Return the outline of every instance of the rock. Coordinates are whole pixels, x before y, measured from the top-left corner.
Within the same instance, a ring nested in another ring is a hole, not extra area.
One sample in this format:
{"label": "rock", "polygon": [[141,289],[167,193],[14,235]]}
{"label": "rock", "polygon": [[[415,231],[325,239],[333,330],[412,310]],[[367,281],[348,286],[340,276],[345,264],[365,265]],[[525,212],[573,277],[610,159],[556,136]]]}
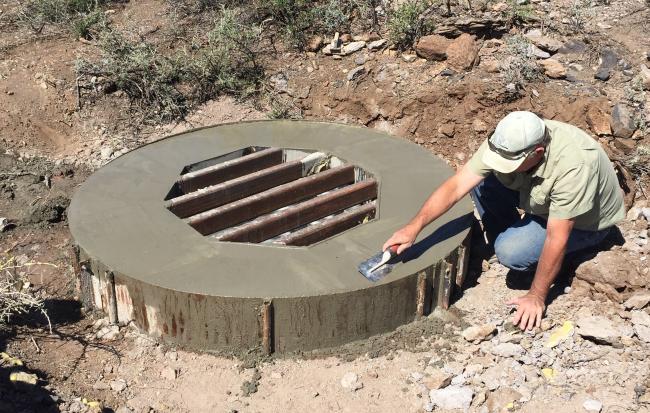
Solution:
{"label": "rock", "polygon": [[650,327],[650,315],[647,313],[643,311],[639,310],[636,310],[631,312],[631,316],[630,320],[634,326],[641,326]]}
{"label": "rock", "polygon": [[271,83],[275,90],[279,93],[286,93],[288,90],[288,80],[287,76],[283,73],[277,73],[269,77],[270,84]]}
{"label": "rock", "polygon": [[323,38],[320,36],[314,36],[307,41],[307,45],[306,49],[311,52],[317,52],[321,47],[323,43]]}
{"label": "rock", "polygon": [[433,405],[445,410],[460,409],[465,411],[469,410],[473,398],[474,392],[469,386],[450,386],[445,388],[431,390],[429,394],[430,400]]}
{"label": "rock", "polygon": [[580,336],[600,344],[613,344],[620,341],[621,333],[614,325],[612,321],[602,316],[589,316],[581,318],[577,322],[577,331]]}
{"label": "rock", "polygon": [[583,407],[586,411],[591,412],[595,412],[597,413],[601,412],[603,406],[601,401],[596,400],[592,399],[588,399],[583,403]]}
{"label": "rock", "polygon": [[495,412],[510,411],[515,409],[508,408],[508,406],[514,406],[514,402],[517,402],[522,397],[521,393],[509,387],[504,387],[490,393],[487,398],[486,405],[489,412]]}
{"label": "rock", "polygon": [[352,35],[348,33],[345,33],[340,36],[340,41],[343,43],[347,43],[352,41],[353,40]]}
{"label": "rock", "polygon": [[343,377],[340,382],[343,388],[351,392],[354,392],[358,390],[363,388],[363,384],[360,380],[357,374],[351,372],[347,372]]}
{"label": "rock", "polygon": [[446,68],[440,72],[439,75],[447,77],[455,75],[456,73],[453,69],[449,68]]}
{"label": "rock", "polygon": [[106,390],[110,389],[110,385],[103,381],[99,380],[92,385],[93,389],[98,390]]}
{"label": "rock", "polygon": [[448,64],[452,67],[459,70],[467,70],[472,68],[477,57],[480,47],[475,36],[465,33],[463,33],[457,38],[453,40],[446,50]]}
{"label": "rock", "polygon": [[551,78],[558,79],[565,78],[567,73],[566,68],[558,61],[554,59],[547,59],[539,61],[539,63],[542,67],[546,75]]}
{"label": "rock", "polygon": [[175,351],[170,351],[166,353],[166,357],[170,360],[173,361],[177,361],[178,359],[178,353]]}
{"label": "rock", "polygon": [[570,321],[565,321],[561,327],[557,329],[550,335],[549,340],[545,344],[546,347],[551,348],[555,347],[568,338],[573,335],[574,329],[574,324]]}
{"label": "rock", "polygon": [[343,46],[341,49],[341,54],[344,55],[348,55],[356,52],[362,49],[366,46],[366,42],[364,41],[355,41]]}
{"label": "rock", "polygon": [[451,43],[451,40],[443,36],[438,35],[434,35],[422,36],[416,45],[415,48],[417,55],[428,60],[444,61],[447,57],[447,49]]}
{"label": "rock", "polygon": [[496,59],[494,58],[490,58],[488,59],[481,59],[480,67],[484,68],[486,72],[491,73],[499,73],[501,68],[500,62]]}
{"label": "rock", "polygon": [[507,358],[511,358],[520,356],[525,353],[525,349],[521,345],[513,343],[505,342],[507,343],[501,343],[493,347],[490,352],[494,355]]}
{"label": "rock", "polygon": [[133,413],[133,411],[129,408],[125,406],[121,406],[114,412],[117,413]]}
{"label": "rock", "polygon": [[106,146],[101,149],[100,154],[102,158],[102,159],[106,160],[111,159],[111,157],[113,154],[113,148],[109,147],[111,146]]}
{"label": "rock", "polygon": [[115,325],[107,325],[109,326],[102,327],[95,335],[97,339],[105,340],[107,341],[111,341],[115,339],[119,336],[119,326]]}
{"label": "rock", "polygon": [[634,134],[636,127],[634,120],[627,107],[619,103],[614,106],[611,115],[611,124],[612,134],[616,137],[628,139]]}
{"label": "rock", "polygon": [[553,53],[557,52],[563,45],[562,42],[541,34],[541,32],[537,31],[531,31],[526,34],[527,38],[537,47],[545,51]]}
{"label": "rock", "polygon": [[381,39],[379,40],[373,41],[367,44],[367,48],[371,51],[375,51],[380,49],[384,47],[386,45],[387,41],[386,39]]}
{"label": "rock", "polygon": [[[472,128],[475,132],[479,133],[483,133],[488,131],[488,127],[486,123],[482,120],[477,118],[472,122]],[[487,272],[487,269],[482,270]],[[489,268],[489,263],[488,265],[488,270]],[[486,262],[488,261],[483,260]]]}
{"label": "rock", "polygon": [[638,291],[628,298],[623,304],[626,309],[634,309],[639,310],[643,308],[650,303],[650,291]]}
{"label": "rock", "polygon": [[589,104],[586,109],[586,119],[587,123],[591,129],[595,134],[600,136],[605,135],[611,135],[610,116],[607,112],[602,106],[594,104]]}
{"label": "rock", "polygon": [[367,60],[366,56],[361,55],[356,57],[355,57],[354,61],[356,65],[364,65],[367,61]]}
{"label": "rock", "polygon": [[479,326],[471,326],[465,329],[461,334],[465,340],[477,343],[485,340],[489,338],[496,330],[496,325],[490,323]]}
{"label": "rock", "polygon": [[593,259],[583,263],[575,270],[576,278],[594,284],[598,282],[605,284],[609,284],[616,289],[628,287],[644,287],[647,282],[636,267],[634,262],[630,260],[623,254],[618,251],[602,251]]}
{"label": "rock", "polygon": [[611,76],[612,72],[618,63],[619,57],[613,50],[609,49],[603,49],[600,59],[601,63],[594,76],[595,78],[603,81],[607,81]]}
{"label": "rock", "polygon": [[119,393],[126,389],[127,385],[126,381],[123,379],[115,379],[117,380],[112,380],[110,383],[110,388],[114,391],[118,393]]}
{"label": "rock", "polygon": [[36,385],[38,381],[38,377],[36,374],[32,374],[22,371],[12,372],[9,377],[11,383],[16,386],[23,386],[25,385],[32,386]]}
{"label": "rock", "polygon": [[350,82],[357,79],[366,72],[366,70],[364,66],[359,66],[347,72],[347,78]]}
{"label": "rock", "polygon": [[417,58],[417,55],[413,54],[402,54],[401,57],[404,62],[410,63],[414,62]]}
{"label": "rock", "polygon": [[642,85],[644,90],[650,90],[650,68],[642,64],[640,68],[640,76]]}
{"label": "rock", "polygon": [[430,373],[430,376],[424,379],[423,383],[427,388],[431,390],[444,388],[448,386],[451,382],[453,375],[447,372],[438,369]]}
{"label": "rock", "polygon": [[605,295],[608,299],[615,303],[623,303],[623,296],[613,287],[609,284],[605,284],[596,282],[593,286],[596,291],[601,293]]}
{"label": "rock", "polygon": [[332,55],[333,53],[332,49],[333,49],[334,46],[330,43],[330,44],[325,45],[321,50],[322,53],[326,55]]}
{"label": "rock", "polygon": [[438,128],[438,132],[442,135],[449,138],[453,137],[455,132],[455,124],[450,122],[451,123],[446,123],[442,125]]}
{"label": "rock", "polygon": [[68,410],[71,413],[76,413],[81,412],[85,410],[85,407],[83,403],[79,400],[75,400],[70,403]]}
{"label": "rock", "polygon": [[424,377],[424,376],[422,373],[418,372],[412,372],[409,377],[412,382],[417,383],[421,381]]}
{"label": "rock", "polygon": [[588,49],[587,44],[581,41],[577,40],[570,40],[565,43],[562,46],[558,51],[558,53],[565,54],[580,54],[585,53]]}
{"label": "rock", "polygon": [[531,44],[529,48],[529,54],[537,58],[543,59],[547,59],[551,57],[549,53],[542,50],[536,46]]}
{"label": "rock", "polygon": [[178,370],[175,368],[171,367],[167,367],[163,369],[161,373],[161,377],[166,380],[172,381],[176,379],[178,374]]}

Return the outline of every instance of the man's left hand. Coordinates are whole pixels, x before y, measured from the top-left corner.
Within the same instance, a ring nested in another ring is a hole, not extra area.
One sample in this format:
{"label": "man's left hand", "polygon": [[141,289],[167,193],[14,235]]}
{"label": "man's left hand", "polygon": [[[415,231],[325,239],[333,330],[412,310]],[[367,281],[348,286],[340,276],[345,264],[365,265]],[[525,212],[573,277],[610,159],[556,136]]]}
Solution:
{"label": "man's left hand", "polygon": [[512,322],[515,325],[519,325],[521,330],[531,330],[536,327],[541,327],[541,322],[545,308],[544,300],[539,296],[529,293],[525,295],[511,300],[505,304],[518,306]]}

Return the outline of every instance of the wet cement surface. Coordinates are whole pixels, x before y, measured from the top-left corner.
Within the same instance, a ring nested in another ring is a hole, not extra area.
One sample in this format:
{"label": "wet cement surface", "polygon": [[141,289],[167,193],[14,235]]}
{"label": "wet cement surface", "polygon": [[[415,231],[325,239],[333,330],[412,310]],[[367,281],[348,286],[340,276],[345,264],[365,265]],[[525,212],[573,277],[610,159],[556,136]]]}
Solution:
{"label": "wet cement surface", "polygon": [[[378,251],[389,236],[413,216],[430,193],[454,172],[443,161],[414,144],[370,129],[329,123],[297,121],[263,121],[223,125],[188,132],[158,141],[124,155],[94,173],[78,190],[69,209],[70,228],[75,240],[89,256],[100,261],[112,270],[148,284],[179,291],[227,297],[298,297],[341,293],[377,287],[410,275],[437,262],[460,244],[469,229],[463,227],[444,236],[445,231],[439,231],[445,224],[467,215],[471,210],[471,202],[466,198],[423,232],[419,238],[434,240],[413,259],[396,266],[392,273],[375,285],[357,272],[357,264]],[[201,235],[165,208],[163,200],[184,166],[228,153],[249,146],[263,146],[326,151],[368,170],[378,179],[380,187],[378,219],[308,247],[292,248],[256,244],[224,243]]]}

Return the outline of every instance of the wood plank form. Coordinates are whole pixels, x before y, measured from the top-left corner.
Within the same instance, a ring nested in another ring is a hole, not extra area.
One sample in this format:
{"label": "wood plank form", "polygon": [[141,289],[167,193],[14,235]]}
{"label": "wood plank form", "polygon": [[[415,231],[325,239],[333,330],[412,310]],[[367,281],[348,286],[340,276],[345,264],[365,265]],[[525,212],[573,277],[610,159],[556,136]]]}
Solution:
{"label": "wood plank form", "polygon": [[248,174],[282,163],[283,157],[283,150],[276,148],[269,148],[229,161],[225,162],[185,174],[180,177],[177,182],[182,191],[186,194],[208,186],[214,185]]}
{"label": "wood plank form", "polygon": [[377,197],[377,182],[373,180],[367,180],[341,188],[292,206],[257,221],[244,224],[235,230],[223,235],[222,241],[258,243],[283,233],[357,204],[373,199]]}
{"label": "wood plank form", "polygon": [[187,218],[186,222],[202,234],[208,235],[233,226],[286,206],[299,202],[335,188],[354,182],[354,166],[346,165],[293,181],[242,199]]}
{"label": "wood plank form", "polygon": [[310,225],[295,231],[280,239],[279,243],[286,245],[297,246],[305,246],[323,240],[357,225],[361,223],[367,218],[371,219],[374,218],[376,211],[376,206],[375,202],[371,202],[359,206],[332,217],[327,218],[316,224]]}
{"label": "wood plank form", "polygon": [[171,199],[166,205],[168,209],[180,218],[185,218],[199,213],[246,197],[302,177],[302,165],[300,160],[280,164],[215,185]]}

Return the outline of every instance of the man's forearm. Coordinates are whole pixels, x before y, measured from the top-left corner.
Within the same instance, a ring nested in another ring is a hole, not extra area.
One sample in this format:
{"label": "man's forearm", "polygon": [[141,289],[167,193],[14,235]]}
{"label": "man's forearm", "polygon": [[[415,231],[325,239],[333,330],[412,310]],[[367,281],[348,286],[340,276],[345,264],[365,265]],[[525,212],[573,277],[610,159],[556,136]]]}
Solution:
{"label": "man's forearm", "polygon": [[534,278],[529,293],[537,296],[545,301],[551,286],[555,280],[561,268],[566,248],[568,236],[560,235],[547,235]]}
{"label": "man's forearm", "polygon": [[434,192],[430,196],[413,219],[408,223],[413,226],[420,230],[435,220],[447,211],[457,200],[453,198],[454,190],[453,180],[451,180],[446,182]]}

